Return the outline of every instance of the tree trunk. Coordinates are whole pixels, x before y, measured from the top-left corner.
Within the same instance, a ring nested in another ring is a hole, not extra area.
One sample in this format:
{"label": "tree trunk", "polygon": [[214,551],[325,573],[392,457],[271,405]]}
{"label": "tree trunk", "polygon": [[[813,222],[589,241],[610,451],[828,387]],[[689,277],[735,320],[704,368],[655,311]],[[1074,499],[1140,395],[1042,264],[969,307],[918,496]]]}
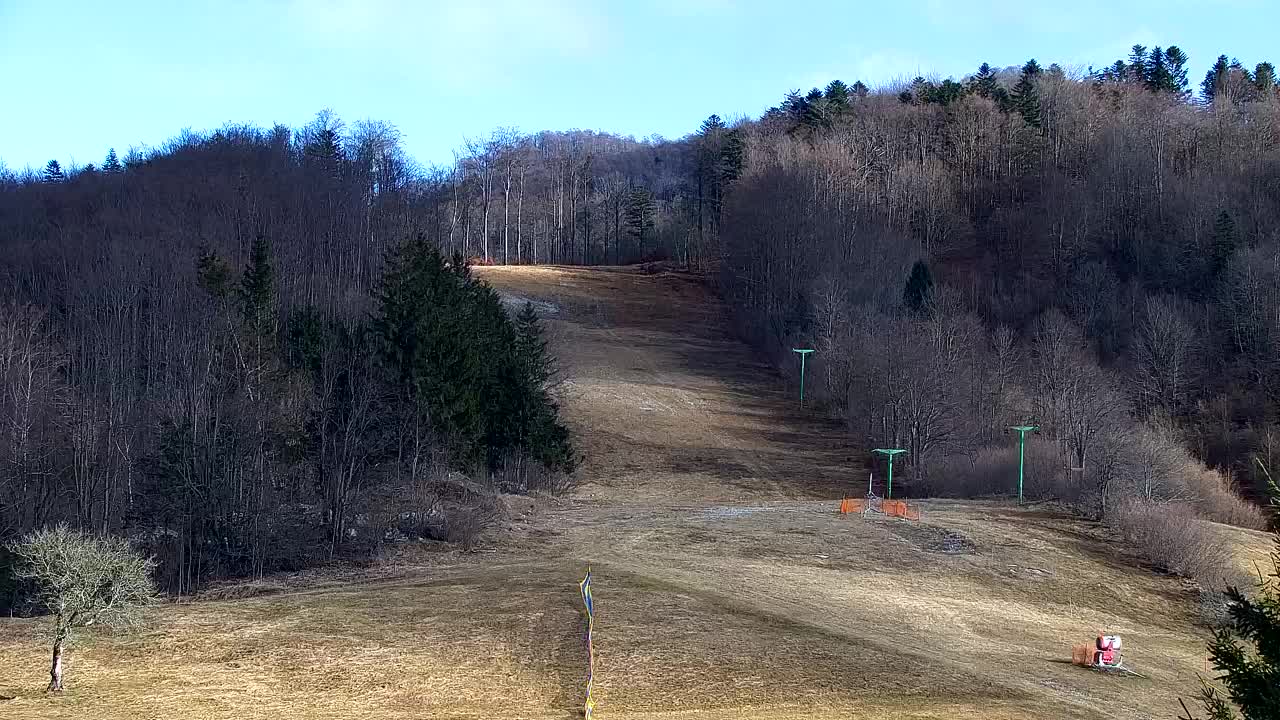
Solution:
{"label": "tree trunk", "polygon": [[489,242],[489,214],[492,186],[491,170],[486,166],[482,187],[483,199],[482,205],[483,219],[482,225],[483,231],[483,245],[484,259],[487,265],[490,261]]}
{"label": "tree trunk", "polygon": [[525,166],[522,164],[520,171],[519,188],[518,192],[517,209],[517,264],[523,262],[522,227],[522,213],[524,184]]}
{"label": "tree trunk", "polygon": [[503,227],[503,247],[504,253],[503,264],[510,264],[509,245],[509,199],[511,187],[511,179],[512,167],[508,162],[504,190]]}
{"label": "tree trunk", "polygon": [[55,640],[52,653],[52,659],[50,673],[50,682],[47,688],[46,692],[61,692],[63,689],[63,652],[66,638],[63,633],[59,633]]}

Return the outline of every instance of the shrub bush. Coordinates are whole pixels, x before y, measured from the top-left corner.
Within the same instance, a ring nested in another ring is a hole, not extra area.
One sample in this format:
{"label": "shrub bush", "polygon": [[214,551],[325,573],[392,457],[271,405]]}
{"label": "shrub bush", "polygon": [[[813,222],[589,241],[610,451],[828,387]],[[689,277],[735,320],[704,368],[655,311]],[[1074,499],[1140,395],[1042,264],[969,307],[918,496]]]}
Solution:
{"label": "shrub bush", "polygon": [[1199,506],[1205,517],[1218,522],[1240,527],[1264,531],[1268,526],[1268,518],[1266,512],[1257,505],[1241,496],[1221,473],[1202,468],[1197,475],[1195,484]]}
{"label": "shrub bush", "polygon": [[1107,517],[1107,524],[1121,536],[1130,550],[1160,570],[1196,580],[1204,587],[1213,588],[1240,583],[1244,573],[1235,563],[1234,548],[1223,529],[1203,519],[1192,506],[1186,503],[1154,503],[1133,499],[1115,505]]}
{"label": "shrub bush", "polygon": [[1166,419],[1154,418],[1130,434],[1125,434],[1115,468],[1117,482],[1112,490],[1114,498],[1122,501],[1128,496],[1152,502],[1191,502],[1203,517],[1217,522],[1253,529],[1266,529],[1268,519],[1261,509],[1238,494],[1221,473],[1208,468],[1188,451]]}
{"label": "shrub bush", "polygon": [[[983,447],[970,457],[955,455],[936,461],[930,469],[928,486],[916,490],[925,494],[949,497],[976,497],[990,495],[1013,495],[1017,493],[1018,459],[1017,446]],[[1024,469],[1024,497],[1038,499],[1061,499],[1070,495],[1065,471],[1066,463],[1054,442],[1028,438]]]}

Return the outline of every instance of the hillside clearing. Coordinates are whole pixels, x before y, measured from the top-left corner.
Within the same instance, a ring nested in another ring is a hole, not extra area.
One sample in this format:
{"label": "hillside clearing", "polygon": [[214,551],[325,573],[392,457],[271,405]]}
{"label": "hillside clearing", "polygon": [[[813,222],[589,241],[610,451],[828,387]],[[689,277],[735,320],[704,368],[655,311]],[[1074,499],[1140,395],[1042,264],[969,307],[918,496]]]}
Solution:
{"label": "hillside clearing", "polygon": [[[860,449],[849,447],[837,426],[805,418],[766,367],[725,333],[719,304],[690,276],[629,270],[508,267],[478,271],[504,293],[558,309],[545,317],[563,368],[559,394],[587,455],[582,486],[569,500],[544,502],[489,553],[448,554],[356,579],[252,597],[158,608],[166,619],[131,637],[92,636],[69,654],[66,696],[44,697],[45,650],[29,621],[0,621],[0,696],[0,716],[17,718],[407,718],[567,718],[579,712],[586,664],[576,583],[589,563],[594,569],[597,603],[598,717],[798,718],[821,717],[932,718],[1171,718],[1204,669],[1206,631],[1197,626],[1196,596],[1179,581],[1140,568],[1117,552],[1102,529],[1050,512],[990,502],[926,501],[922,522],[840,516],[835,510],[841,493],[858,494]],[[1144,679],[1099,675],[1064,664],[1070,645],[1102,629],[1125,635],[1127,657]],[[1267,535],[1232,530],[1243,559],[1266,551]]]}

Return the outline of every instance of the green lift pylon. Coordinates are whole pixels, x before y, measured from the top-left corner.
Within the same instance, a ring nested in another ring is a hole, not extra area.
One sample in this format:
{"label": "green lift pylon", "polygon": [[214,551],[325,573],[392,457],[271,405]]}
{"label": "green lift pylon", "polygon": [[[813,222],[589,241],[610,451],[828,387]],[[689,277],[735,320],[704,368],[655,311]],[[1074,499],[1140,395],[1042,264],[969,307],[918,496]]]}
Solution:
{"label": "green lift pylon", "polygon": [[893,461],[895,455],[906,452],[906,449],[884,448],[877,448],[872,451],[887,456],[888,465],[887,478],[886,499],[892,499]]}
{"label": "green lift pylon", "polygon": [[804,403],[804,384],[806,359],[807,355],[814,352],[813,348],[807,349],[793,348],[792,351],[800,355],[800,403],[802,407]]}
{"label": "green lift pylon", "polygon": [[1009,429],[1019,432],[1019,463],[1018,486],[1018,502],[1021,506],[1023,502],[1024,471],[1025,455],[1025,441],[1027,433],[1038,430],[1038,426],[1024,425],[1012,426]]}

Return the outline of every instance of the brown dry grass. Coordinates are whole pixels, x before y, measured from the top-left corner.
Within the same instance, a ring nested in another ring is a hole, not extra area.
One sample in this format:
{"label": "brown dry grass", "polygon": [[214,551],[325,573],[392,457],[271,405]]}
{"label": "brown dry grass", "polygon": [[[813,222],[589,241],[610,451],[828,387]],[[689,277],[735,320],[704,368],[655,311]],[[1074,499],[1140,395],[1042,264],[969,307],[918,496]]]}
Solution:
{"label": "brown dry grass", "polygon": [[[768,370],[723,333],[718,304],[690,277],[615,269],[496,268],[480,272],[502,290],[556,305],[550,324],[565,367],[560,393],[588,454],[583,484],[569,499],[544,501],[489,553],[437,555],[343,581],[279,583],[276,594],[159,608],[148,630],[130,637],[93,636],[70,655],[66,696],[49,699],[41,693],[45,657],[28,621],[0,621],[0,694],[18,697],[0,704],[0,717],[26,718],[569,718],[578,716],[586,662],[576,584],[588,562],[594,566],[597,600],[598,718],[1118,718],[1171,717],[1204,668],[1205,631],[1196,626],[1195,595],[1178,581],[1137,567],[1102,529],[1057,514],[979,502],[927,502],[922,523],[840,517],[835,499],[859,482],[861,454],[845,444],[837,427],[802,415]],[[1109,677],[1067,666],[1071,644],[1102,628],[1124,634],[1130,661],[1147,679]],[[1232,530],[1241,561],[1266,554],[1266,535]]]}

